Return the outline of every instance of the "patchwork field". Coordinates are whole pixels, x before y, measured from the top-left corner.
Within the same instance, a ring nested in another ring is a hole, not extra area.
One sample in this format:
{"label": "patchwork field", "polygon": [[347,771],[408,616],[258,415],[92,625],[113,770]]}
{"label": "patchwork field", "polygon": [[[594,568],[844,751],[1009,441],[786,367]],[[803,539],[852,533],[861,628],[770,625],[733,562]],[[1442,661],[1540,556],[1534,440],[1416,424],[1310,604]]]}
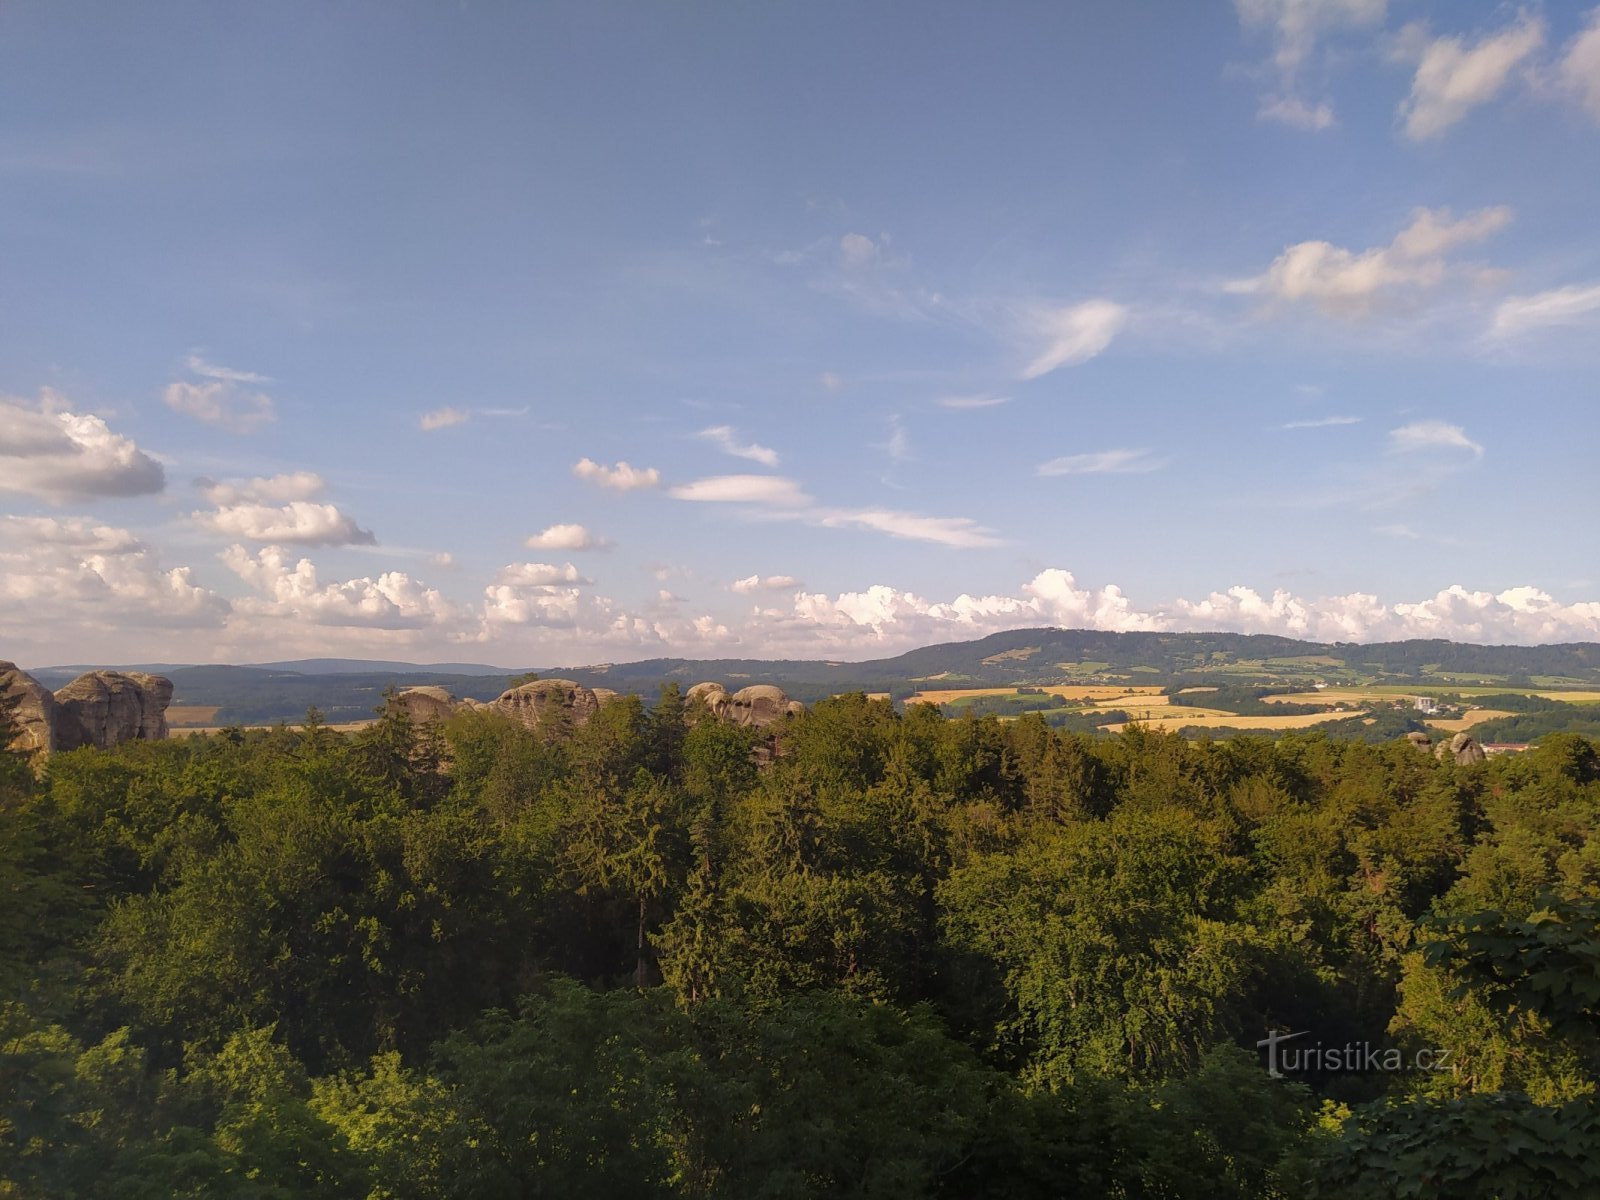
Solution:
{"label": "patchwork field", "polygon": [[[1348,719],[1365,715],[1360,712],[1319,713],[1278,716],[1244,716],[1212,710],[1177,708],[1168,711],[1180,715],[1160,715],[1145,719],[1134,714],[1139,723],[1151,729],[1163,731],[1175,731],[1186,727],[1276,730],[1306,728],[1332,720]],[[1102,726],[1107,732],[1120,732],[1127,727],[1125,723]]]}
{"label": "patchwork field", "polygon": [[166,709],[166,718],[170,728],[205,726],[214,723],[220,705],[172,705]]}
{"label": "patchwork field", "polygon": [[[1068,701],[1087,701],[1098,702],[1110,698],[1137,699],[1147,704],[1157,701],[1143,698],[1159,696],[1162,688],[1155,686],[1101,685],[1061,685],[1040,687],[1041,692],[1057,695]],[[909,698],[908,702],[946,704],[959,699],[986,696],[1008,696],[1018,694],[1018,688],[1012,687],[929,689],[921,690]]]}

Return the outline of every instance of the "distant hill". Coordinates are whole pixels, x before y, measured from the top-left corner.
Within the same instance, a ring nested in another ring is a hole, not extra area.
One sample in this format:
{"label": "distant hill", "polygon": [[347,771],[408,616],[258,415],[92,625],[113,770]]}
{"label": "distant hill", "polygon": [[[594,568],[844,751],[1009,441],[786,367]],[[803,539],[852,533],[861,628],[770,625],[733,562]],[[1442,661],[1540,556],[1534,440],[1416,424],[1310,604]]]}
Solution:
{"label": "distant hill", "polygon": [[[1600,643],[1537,646],[1479,646],[1436,639],[1377,644],[1313,643],[1278,636],[1223,633],[1126,633],[1041,628],[1009,631],[976,640],[923,647],[889,658],[853,663],[811,660],[709,659],[666,658],[574,668],[536,668],[540,674],[652,697],[662,684],[716,680],[732,687],[772,682],[806,703],[841,691],[862,690],[903,696],[925,686],[966,687],[1083,682],[1155,684],[1213,682],[1308,684],[1312,682],[1537,686],[1547,688],[1600,686]],[[248,666],[143,666],[175,681],[174,705],[217,709],[212,724],[298,721],[313,704],[333,723],[370,718],[388,687],[442,686],[462,698],[493,699],[518,672],[477,664],[420,664],[339,659],[317,659]],[[76,666],[31,671],[46,686],[60,686],[87,668]]]}

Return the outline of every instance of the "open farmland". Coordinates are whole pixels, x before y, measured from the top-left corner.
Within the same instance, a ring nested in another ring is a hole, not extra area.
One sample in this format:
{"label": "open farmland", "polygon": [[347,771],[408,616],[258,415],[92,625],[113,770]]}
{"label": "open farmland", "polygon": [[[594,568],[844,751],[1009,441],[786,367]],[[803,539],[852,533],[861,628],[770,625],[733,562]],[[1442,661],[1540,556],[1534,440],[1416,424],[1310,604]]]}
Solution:
{"label": "open farmland", "polygon": [[[1139,724],[1151,729],[1168,732],[1190,727],[1203,729],[1216,728],[1255,730],[1279,730],[1307,728],[1330,721],[1365,716],[1363,712],[1341,712],[1298,714],[1279,716],[1246,716],[1213,710],[1182,708],[1168,710],[1176,715],[1152,715],[1147,718],[1131,712]],[[1108,732],[1120,732],[1127,727],[1125,723],[1102,726]]]}
{"label": "open farmland", "polygon": [[[1165,699],[1159,686],[1101,685],[1058,685],[1039,687],[1040,693],[1060,696],[1064,700],[1071,702],[1098,702],[1110,699],[1136,699],[1142,703],[1157,702],[1151,698],[1158,697],[1162,703]],[[908,698],[908,702],[947,704],[963,699],[985,696],[1010,696],[1019,694],[1018,687],[1006,687],[933,689],[922,690]]]}

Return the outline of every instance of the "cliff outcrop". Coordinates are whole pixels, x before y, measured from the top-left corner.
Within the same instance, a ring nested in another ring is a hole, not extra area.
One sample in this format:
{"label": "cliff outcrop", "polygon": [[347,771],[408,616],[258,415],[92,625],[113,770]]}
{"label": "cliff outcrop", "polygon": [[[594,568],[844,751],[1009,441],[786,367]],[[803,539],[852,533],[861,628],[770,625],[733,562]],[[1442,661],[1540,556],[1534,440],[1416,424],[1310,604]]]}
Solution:
{"label": "cliff outcrop", "polygon": [[173,696],[173,683],[164,677],[139,672],[89,671],[53,694],[12,663],[0,662],[0,695],[15,702],[11,716],[16,732],[11,747],[36,756],[88,746],[106,749],[130,740],[158,740],[167,737],[166,710]]}

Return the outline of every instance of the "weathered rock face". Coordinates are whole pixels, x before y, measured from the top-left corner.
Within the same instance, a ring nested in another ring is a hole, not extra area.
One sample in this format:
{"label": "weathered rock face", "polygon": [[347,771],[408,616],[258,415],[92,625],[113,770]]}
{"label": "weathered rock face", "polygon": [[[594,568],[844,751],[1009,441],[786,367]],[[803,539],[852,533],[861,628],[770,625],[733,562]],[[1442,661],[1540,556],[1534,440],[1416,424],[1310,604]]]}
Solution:
{"label": "weathered rock face", "polygon": [[392,702],[404,710],[413,724],[439,723],[448,719],[460,706],[455,697],[445,689],[435,686],[420,686],[403,690],[394,696]]}
{"label": "weathered rock face", "polygon": [[598,711],[599,701],[593,691],[570,680],[546,679],[532,682],[507,691],[485,707],[517,720],[529,729],[554,728],[564,723],[574,728],[583,725]]}
{"label": "weathered rock face", "polygon": [[1464,765],[1485,760],[1487,756],[1481,745],[1467,733],[1461,732],[1454,735],[1448,743],[1440,743],[1434,751],[1439,760],[1453,759],[1458,765]]}
{"label": "weathered rock face", "polygon": [[10,663],[0,663],[0,692],[20,699],[13,717],[20,727],[15,746],[37,756],[91,745],[104,749],[132,740],[160,740],[168,735],[165,713],[174,691],[170,679],[138,672],[99,671],[87,673],[53,694]]}
{"label": "weathered rock face", "polygon": [[0,697],[7,701],[7,708],[13,700],[16,706],[10,712],[18,730],[11,748],[30,754],[47,754],[56,748],[56,703],[53,694],[12,663],[0,661]]}
{"label": "weathered rock face", "polygon": [[1432,748],[1432,739],[1427,733],[1419,731],[1412,731],[1405,735],[1409,743],[1421,751],[1426,752]]}
{"label": "weathered rock face", "polygon": [[730,695],[721,683],[703,682],[689,688],[685,698],[688,703],[701,702],[716,719],[743,726],[766,728],[804,711],[804,705],[789,699],[781,689],[772,685],[751,685]]}
{"label": "weathered rock face", "polygon": [[81,676],[55,694],[58,709],[57,730],[57,749],[66,750],[88,745],[106,749],[130,740],[163,740],[167,735],[165,712],[174,690],[170,680],[149,674],[97,671]]}

